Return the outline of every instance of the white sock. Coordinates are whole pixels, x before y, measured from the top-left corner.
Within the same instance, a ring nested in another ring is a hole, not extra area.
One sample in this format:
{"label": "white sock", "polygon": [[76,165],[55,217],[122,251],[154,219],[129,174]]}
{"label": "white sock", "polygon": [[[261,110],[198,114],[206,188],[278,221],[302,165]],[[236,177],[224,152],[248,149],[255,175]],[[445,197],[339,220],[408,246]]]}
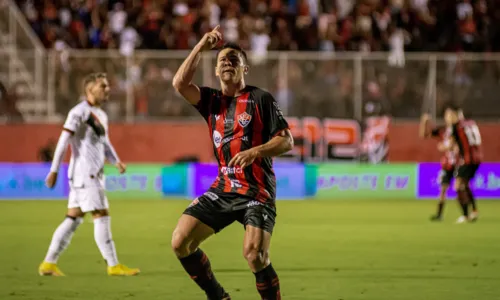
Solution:
{"label": "white sock", "polygon": [[47,254],[44,261],[51,263],[57,263],[57,261],[62,252],[67,248],[71,241],[73,235],[78,226],[83,222],[83,218],[78,218],[74,219],[67,216],[62,223],[58,227],[55,231],[52,238]]}
{"label": "white sock", "polygon": [[114,242],[112,238],[110,222],[110,216],[106,216],[94,219],[94,235],[96,243],[103,257],[106,261],[108,266],[114,266],[118,264],[118,260]]}

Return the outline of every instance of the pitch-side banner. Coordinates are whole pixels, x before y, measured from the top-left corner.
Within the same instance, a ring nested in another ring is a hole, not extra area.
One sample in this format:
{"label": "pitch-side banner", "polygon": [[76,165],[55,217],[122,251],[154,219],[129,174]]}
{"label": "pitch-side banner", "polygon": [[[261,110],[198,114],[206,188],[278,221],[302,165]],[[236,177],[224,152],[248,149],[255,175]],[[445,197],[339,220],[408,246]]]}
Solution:
{"label": "pitch-side banner", "polygon": [[[476,198],[500,198],[500,163],[483,163],[476,174],[475,178],[471,181],[470,185]],[[438,177],[441,167],[439,163],[422,163],[418,165],[418,179],[417,198],[421,199],[432,198],[434,199],[438,197],[440,193],[440,187],[438,183]],[[453,198],[457,196],[455,191],[450,187],[447,194],[448,197]]]}
{"label": "pitch-side banner", "polygon": [[108,197],[112,198],[129,199],[154,198],[160,198],[162,195],[162,165],[132,164],[127,166],[127,172],[123,174],[119,174],[118,170],[113,165],[106,165],[104,169],[105,179],[105,184]]}
{"label": "pitch-side banner", "polygon": [[416,168],[415,164],[380,164],[376,165],[343,163],[344,164],[322,164],[318,166],[317,191],[315,198],[327,200],[344,199],[412,199],[415,197],[416,181]]}
{"label": "pitch-side banner", "polygon": [[18,199],[22,200],[27,199],[56,199],[66,197],[69,191],[68,182],[66,178],[67,170],[67,165],[61,166],[56,185],[52,190],[45,186],[45,179],[50,170],[50,164],[34,163],[0,163],[0,199]]}

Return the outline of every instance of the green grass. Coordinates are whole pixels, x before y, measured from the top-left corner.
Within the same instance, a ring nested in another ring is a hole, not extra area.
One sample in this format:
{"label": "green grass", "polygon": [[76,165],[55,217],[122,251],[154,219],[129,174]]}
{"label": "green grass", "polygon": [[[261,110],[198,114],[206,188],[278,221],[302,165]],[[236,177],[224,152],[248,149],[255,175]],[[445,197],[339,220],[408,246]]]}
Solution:
{"label": "green grass", "polygon": [[[278,202],[278,219],[271,250],[273,263],[280,276],[283,299],[308,300],[354,300],[358,299],[381,300],[461,300],[489,300],[500,299],[500,201],[480,201],[481,218],[477,224],[453,225],[458,213],[455,203],[450,201],[446,209],[445,221],[437,224],[428,222],[428,216],[435,210],[435,201],[326,201]],[[95,300],[121,299],[140,300],[158,299],[167,300],[193,300],[205,298],[185,273],[170,250],[170,236],[179,215],[189,202],[183,201],[131,201],[111,201],[113,233],[121,262],[143,270],[141,276],[129,278],[108,278],[105,273],[105,266],[94,243],[92,225],[88,219],[78,230],[69,248],[60,259],[59,264],[68,277],[62,278],[38,277],[37,268],[44,256],[54,229],[63,218],[66,203],[62,201],[0,201],[0,299],[72,300],[76,299]],[[236,300],[259,299],[254,286],[254,279],[242,256],[242,226],[234,224],[205,243],[202,248],[209,256],[218,278]]]}

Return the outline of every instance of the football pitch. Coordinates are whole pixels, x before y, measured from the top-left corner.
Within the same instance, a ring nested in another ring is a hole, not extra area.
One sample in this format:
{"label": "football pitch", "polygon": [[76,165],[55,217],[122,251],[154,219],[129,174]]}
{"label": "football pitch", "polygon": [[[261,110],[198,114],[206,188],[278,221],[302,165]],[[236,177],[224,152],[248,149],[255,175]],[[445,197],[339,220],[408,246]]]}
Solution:
{"label": "football pitch", "polygon": [[[271,258],[280,278],[283,299],[308,300],[355,300],[359,299],[382,300],[473,300],[500,300],[500,201],[479,201],[480,217],[478,223],[458,225],[453,223],[458,216],[458,207],[454,201],[448,201],[444,222],[432,223],[427,219],[435,209],[435,201],[410,201],[348,200],[327,201],[278,201],[278,217],[271,249]],[[190,202],[176,201],[138,200],[111,201],[112,227],[120,261],[132,267],[141,267],[142,275],[126,278],[108,277],[93,237],[93,227],[89,217],[77,231],[69,248],[59,260],[59,265],[67,277],[55,278],[38,276],[37,269],[46,252],[52,233],[64,216],[66,201],[0,201],[0,299],[73,300],[151,300],[202,300],[207,299],[185,273],[170,249],[171,233],[180,214]],[[259,300],[255,287],[254,278],[242,256],[243,228],[238,224],[234,224],[222,232],[213,237],[201,247],[210,258],[216,275],[235,300]]]}

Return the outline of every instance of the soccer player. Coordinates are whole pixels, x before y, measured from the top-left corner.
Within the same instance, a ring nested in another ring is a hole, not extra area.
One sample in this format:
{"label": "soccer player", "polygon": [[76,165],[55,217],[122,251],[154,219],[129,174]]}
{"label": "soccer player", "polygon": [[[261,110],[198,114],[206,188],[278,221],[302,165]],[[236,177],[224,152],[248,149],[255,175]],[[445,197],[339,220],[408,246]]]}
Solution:
{"label": "soccer player", "polygon": [[226,44],[218,51],[215,73],[220,79],[221,90],[197,86],[192,81],[201,53],[213,49],[223,39],[218,26],[203,37],[180,67],[173,80],[173,86],[183,97],[197,109],[207,122],[215,156],[219,164],[219,175],[206,193],[193,201],[180,218],[172,236],[172,248],[187,273],[206,294],[209,300],[227,300],[231,298],[214,276],[208,257],[199,247],[202,242],[235,221],[242,223],[245,229],[243,248],[243,254],[255,276],[257,289],[261,299],[272,300],[281,299],[279,278],[270,261],[269,249],[276,216],[275,196],[276,190],[276,181],[272,165],[272,157],[280,155],[292,149],[293,139],[288,126],[277,103],[271,94],[253,86],[246,85],[244,76],[249,70],[246,53],[236,44]]}
{"label": "soccer player", "polygon": [[[447,149],[451,149],[458,146],[459,159],[456,171],[455,189],[458,195],[458,200],[461,205],[463,214],[458,218],[457,223],[464,223],[468,221],[475,221],[478,217],[475,198],[470,188],[470,180],[473,179],[481,163],[482,158],[481,145],[481,137],[479,129],[476,123],[470,120],[466,120],[461,112],[460,108],[450,104],[446,109],[444,116],[446,124],[450,126],[452,142]],[[469,217],[468,207],[472,204],[473,212]]]}
{"label": "soccer player", "polygon": [[85,78],[83,87],[86,99],[71,109],[66,120],[55,151],[51,168],[46,180],[46,185],[51,189],[55,185],[60,164],[63,158],[68,145],[71,145],[71,158],[68,173],[70,184],[70,192],[66,217],[55,231],[46,256],[39,268],[39,275],[56,276],[64,276],[57,265],[58,258],[70,243],[72,236],[83,220],[85,213],[89,212],[93,215],[95,241],[108,266],[107,271],[108,275],[130,276],[138,274],[140,269],[131,269],[119,263],[111,232],[108,200],[105,196],[103,174],[104,163],[105,159],[115,164],[121,174],[127,170],[125,164],[121,162],[108,137],[108,120],[107,115],[100,107],[109,97],[109,83],[105,73],[94,73]]}
{"label": "soccer player", "polygon": [[438,182],[441,188],[440,192],[440,196],[438,204],[437,213],[431,216],[431,221],[441,221],[443,211],[446,201],[446,194],[454,175],[455,169],[456,157],[457,155],[454,149],[448,149],[450,141],[450,132],[446,126],[435,126],[433,127],[429,126],[430,118],[430,114],[422,114],[419,130],[419,134],[421,138],[427,138],[431,137],[439,139],[438,150],[443,153],[441,160],[441,169],[438,176]]}

